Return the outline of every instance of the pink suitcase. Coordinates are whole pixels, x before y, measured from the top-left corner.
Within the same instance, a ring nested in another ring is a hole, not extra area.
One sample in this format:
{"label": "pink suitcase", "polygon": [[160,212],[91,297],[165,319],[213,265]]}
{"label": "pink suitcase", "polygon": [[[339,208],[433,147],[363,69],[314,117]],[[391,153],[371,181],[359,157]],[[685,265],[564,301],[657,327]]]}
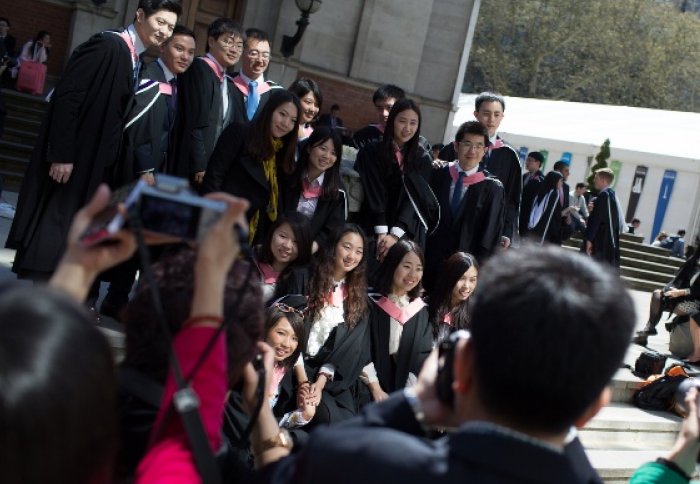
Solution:
{"label": "pink suitcase", "polygon": [[19,71],[16,84],[16,90],[26,92],[33,94],[38,95],[44,94],[43,93],[47,69],[46,65],[35,61],[23,61],[19,67]]}

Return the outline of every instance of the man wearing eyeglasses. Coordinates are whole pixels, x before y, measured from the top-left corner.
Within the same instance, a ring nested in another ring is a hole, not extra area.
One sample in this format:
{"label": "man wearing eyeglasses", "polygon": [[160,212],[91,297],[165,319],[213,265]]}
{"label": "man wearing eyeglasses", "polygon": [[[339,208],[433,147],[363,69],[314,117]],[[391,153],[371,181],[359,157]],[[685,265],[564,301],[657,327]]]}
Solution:
{"label": "man wearing eyeglasses", "polygon": [[233,114],[235,122],[248,123],[260,112],[267,101],[272,91],[284,88],[269,80],[265,80],[264,74],[269,66],[271,51],[268,33],[259,29],[251,28],[246,30],[246,40],[244,46],[240,73],[232,78],[235,86],[233,94],[234,110]]}
{"label": "man wearing eyeglasses", "polygon": [[209,158],[223,129],[233,122],[235,109],[233,94],[235,88],[231,78],[225,72],[238,62],[243,51],[244,35],[241,25],[229,18],[217,18],[208,27],[207,36],[206,55],[195,59],[191,66],[178,80],[178,117],[175,133],[176,144],[170,164],[170,170],[174,175],[190,179],[197,186],[202,183]]}
{"label": "man wearing eyeglasses", "polygon": [[458,250],[473,254],[481,263],[493,253],[499,244],[505,220],[505,196],[503,184],[485,170],[479,171],[479,166],[488,149],[489,139],[487,128],[477,121],[463,123],[457,132],[454,144],[457,159],[445,166],[433,171],[430,184],[439,202],[441,216],[438,228],[427,240],[425,285],[428,289],[435,280],[443,260]]}

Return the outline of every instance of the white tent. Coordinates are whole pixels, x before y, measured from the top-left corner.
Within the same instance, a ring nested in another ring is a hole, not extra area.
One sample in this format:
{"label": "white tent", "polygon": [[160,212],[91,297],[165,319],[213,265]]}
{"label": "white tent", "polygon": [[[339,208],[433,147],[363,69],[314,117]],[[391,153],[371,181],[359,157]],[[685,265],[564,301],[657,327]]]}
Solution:
{"label": "white tent", "polygon": [[[511,97],[506,97],[505,117],[500,127],[500,135],[517,149],[525,148],[529,151],[548,150],[547,171],[566,152],[571,153],[571,173],[568,183],[572,185],[585,179],[589,172],[589,160],[596,155],[605,139],[611,139],[611,160],[619,160],[621,164],[620,174],[614,185],[625,210],[629,199],[637,165],[648,167],[645,183],[634,215],[642,221],[640,232],[650,236],[659,196],[664,170],[675,170],[677,174],[662,226],[665,230],[673,232],[686,227],[689,236],[700,232],[700,197],[698,190],[700,183],[700,113],[679,112],[630,107]],[[473,120],[475,94],[461,94],[453,125],[446,131],[446,140],[451,141],[458,127],[462,122]]]}

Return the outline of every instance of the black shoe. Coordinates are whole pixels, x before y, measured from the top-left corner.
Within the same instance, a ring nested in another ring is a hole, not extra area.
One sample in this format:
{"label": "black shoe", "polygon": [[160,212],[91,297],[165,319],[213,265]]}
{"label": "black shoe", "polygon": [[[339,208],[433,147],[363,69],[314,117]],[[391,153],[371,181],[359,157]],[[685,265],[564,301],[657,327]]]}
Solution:
{"label": "black shoe", "polygon": [[643,346],[647,346],[648,342],[647,335],[642,332],[640,332],[633,338],[632,342],[635,344]]}

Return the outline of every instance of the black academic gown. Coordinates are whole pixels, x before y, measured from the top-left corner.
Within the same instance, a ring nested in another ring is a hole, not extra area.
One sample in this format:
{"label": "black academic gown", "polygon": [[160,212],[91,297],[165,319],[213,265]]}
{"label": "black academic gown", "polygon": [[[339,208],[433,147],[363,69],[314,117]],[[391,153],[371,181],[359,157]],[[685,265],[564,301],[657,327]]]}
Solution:
{"label": "black academic gown", "polygon": [[544,179],[544,175],[539,169],[532,178],[529,173],[523,174],[522,179],[523,187],[522,192],[519,222],[519,232],[521,236],[525,236],[528,232],[528,226],[530,211],[533,202],[539,189],[540,184]]}
{"label": "black academic gown", "polygon": [[[379,142],[383,139],[383,131],[375,124],[370,124],[355,132],[352,138],[352,145],[359,150],[360,149],[372,143]],[[430,143],[421,135],[419,135],[419,144],[426,152],[430,153],[431,149]]]}
{"label": "black academic gown", "polygon": [[405,231],[407,237],[424,247],[427,234],[433,231],[439,220],[440,216],[436,198],[430,188],[429,183],[432,170],[432,163],[429,153],[419,148],[418,158],[414,169],[402,172],[395,160],[390,164],[385,163],[379,153],[383,147],[381,141],[369,144],[358,152],[355,167],[360,174],[364,197],[360,213],[364,228],[368,234],[373,234],[376,226],[398,227]]}
{"label": "black academic gown", "polygon": [[[326,383],[322,394],[321,405],[325,406],[330,416],[330,423],[335,423],[351,417],[357,413],[359,409],[358,395],[361,383],[359,377],[364,367],[371,361],[370,346],[370,329],[367,315],[352,328],[342,322],[332,330],[327,340],[315,356],[304,354],[305,370],[310,381],[315,381],[322,366],[329,363],[333,365],[335,369],[333,380]],[[295,270],[290,277],[286,290],[288,294],[309,296],[308,285],[310,281],[309,269],[306,267]],[[313,323],[307,318],[305,322],[305,333],[309,336]],[[319,423],[315,417],[311,424]]]}
{"label": "black academic gown", "polygon": [[[259,209],[260,216],[254,242],[262,241],[267,229],[271,223],[266,212],[270,197],[270,184],[266,179],[262,162],[256,161],[247,154],[247,141],[250,128],[248,124],[233,123],[224,130],[219,139],[210,160],[201,189],[203,194],[219,191],[223,191],[248,200],[250,205],[247,214],[249,221]],[[282,169],[278,163],[277,167],[278,179]],[[282,213],[282,203],[278,207],[278,213]],[[282,191],[278,184],[280,196],[282,196]]]}
{"label": "black academic gown", "polygon": [[228,88],[229,106],[226,117],[223,117],[223,101],[221,91],[221,82],[208,63],[200,58],[195,58],[191,66],[178,78],[178,121],[175,127],[175,143],[169,170],[173,175],[190,179],[194,173],[206,171],[208,162],[220,135],[233,119],[234,105],[233,94],[235,87],[228,76],[223,76]]}
{"label": "black academic gown", "polygon": [[389,393],[405,387],[409,373],[413,373],[417,377],[424,362],[432,350],[433,346],[432,326],[429,320],[428,307],[424,307],[404,324],[398,351],[395,356],[389,355],[390,321],[391,317],[370,298],[369,305],[369,322],[371,338],[371,356],[382,390]]}
{"label": "black academic gown", "polygon": [[620,225],[617,204],[612,190],[607,189],[600,192],[595,199],[593,209],[590,214],[587,224],[582,251],[585,251],[585,245],[587,241],[592,242],[593,248],[593,258],[602,262],[606,262],[615,267],[619,267],[620,263],[619,238]]}
{"label": "black academic gown", "polygon": [[159,171],[163,170],[169,148],[170,132],[174,120],[170,119],[168,105],[171,96],[160,92],[159,85],[167,82],[164,71],[156,61],[145,66],[141,74],[142,79],[127,117],[124,133],[124,142],[122,151],[123,161],[121,165],[123,170],[121,174],[123,184],[138,178],[139,173],[150,170]]}
{"label": "black academic gown", "polygon": [[463,251],[473,254],[481,263],[493,254],[499,243],[505,218],[505,196],[502,183],[487,173],[484,181],[469,186],[461,201],[457,214],[453,215],[451,210],[450,189],[452,181],[448,166],[433,171],[431,186],[438,199],[441,209],[441,221],[435,233],[429,237],[426,252],[426,268],[434,270],[438,270],[443,260],[456,251]]}
{"label": "black academic gown", "polygon": [[[23,181],[19,196],[17,212],[5,246],[17,250],[12,270],[22,277],[44,277],[53,272],[64,251],[67,234],[74,214],[90,199],[101,182],[113,184],[114,173],[119,171],[118,162],[125,116],[133,94],[133,64],[130,51],[123,39],[114,33],[103,32],[93,36],[74,51],[54,91]],[[74,164],[68,183],[58,184],[47,175],[52,162]]]}
{"label": "black academic gown", "polygon": [[[542,215],[538,222],[533,228],[528,230],[528,236],[538,243],[548,242],[557,245],[561,245],[562,221],[561,212],[565,206],[560,204],[558,194],[556,190],[552,190],[546,206],[543,211]],[[530,215],[532,213],[534,200],[530,204],[530,209],[527,211],[528,215],[526,223],[529,223]]]}
{"label": "black academic gown", "polygon": [[[347,197],[342,182],[336,198],[319,198],[315,211],[310,220],[312,239],[318,243],[319,247],[323,246],[329,235],[335,227],[344,223],[347,219]],[[300,184],[290,176],[280,174],[281,183],[280,192],[282,200],[282,205],[285,212],[292,212],[297,211],[298,205],[302,190]]]}
{"label": "black academic gown", "polygon": [[480,166],[487,171],[493,176],[500,180],[503,185],[505,192],[506,209],[503,235],[513,240],[513,234],[517,232],[517,228],[521,203],[522,184],[521,171],[518,154],[514,148],[506,144],[505,146],[491,150],[485,156]]}
{"label": "black academic gown", "polygon": [[[233,89],[231,93],[233,103],[232,120],[233,122],[246,124],[250,122],[247,116],[247,93],[245,94],[239,89],[235,83],[235,78],[241,74],[239,73],[232,79]],[[284,89],[283,87],[270,80],[266,80],[265,82],[268,86],[269,90],[261,94],[258,106],[255,113],[254,117],[259,115],[270,96],[277,90]]]}

